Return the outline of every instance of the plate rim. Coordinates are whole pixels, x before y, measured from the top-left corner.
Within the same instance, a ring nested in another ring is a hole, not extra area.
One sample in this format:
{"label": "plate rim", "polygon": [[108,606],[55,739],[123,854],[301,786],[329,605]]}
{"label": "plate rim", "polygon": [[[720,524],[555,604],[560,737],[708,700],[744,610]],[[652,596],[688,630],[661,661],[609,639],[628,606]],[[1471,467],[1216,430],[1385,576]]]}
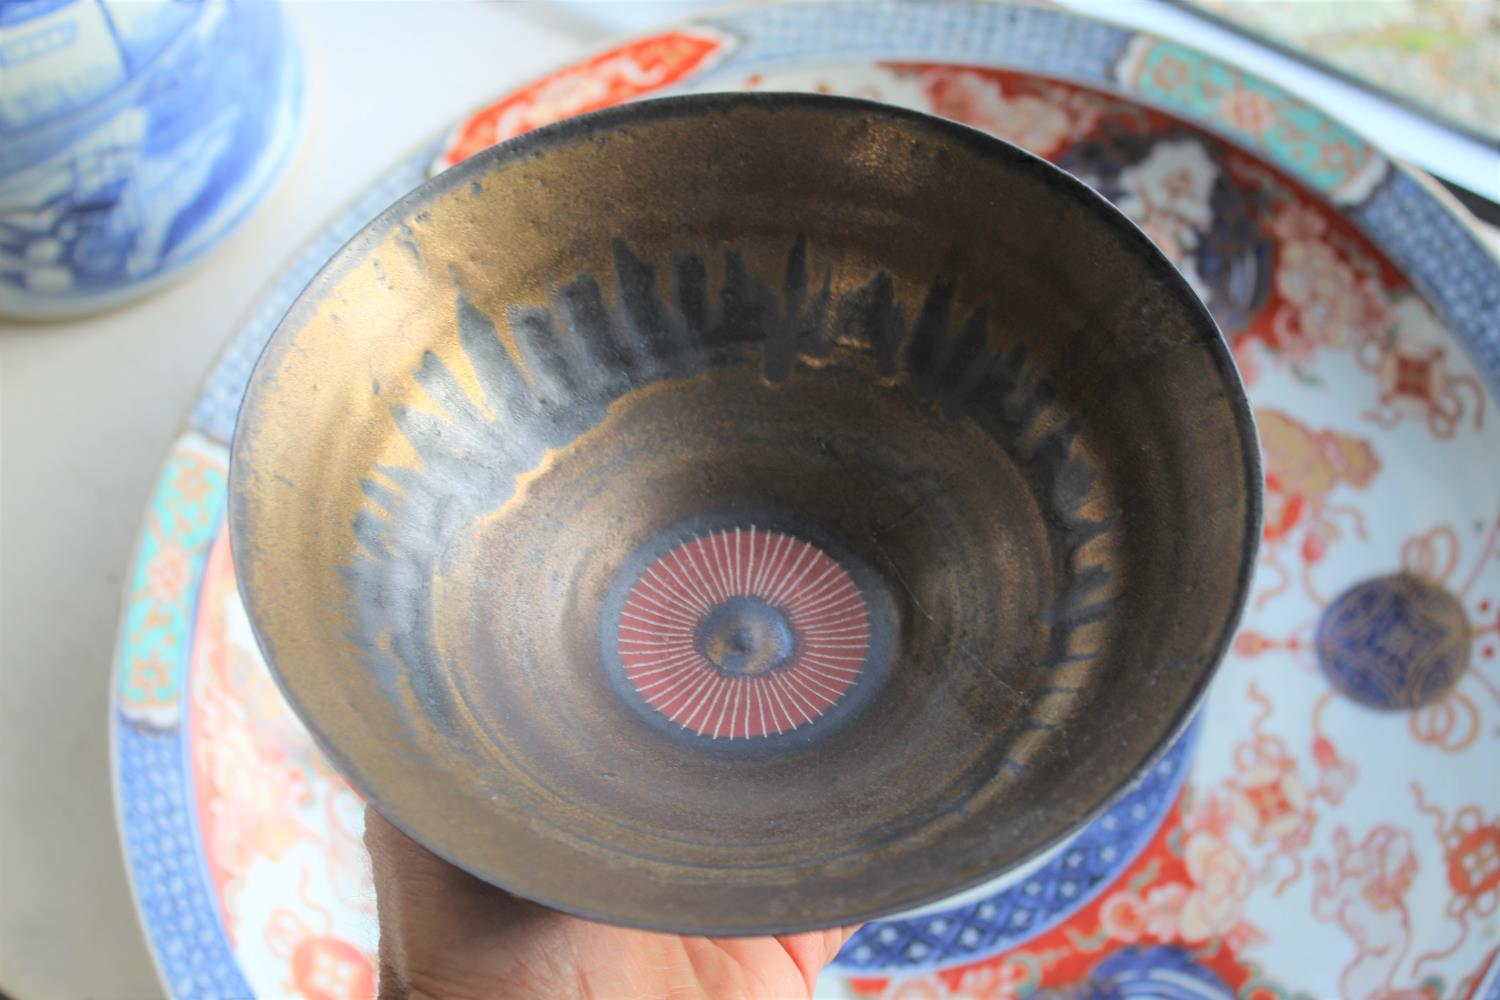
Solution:
{"label": "plate rim", "polygon": [[[195,433],[227,452],[227,444],[197,413],[200,404],[223,375],[223,369],[266,300],[299,271],[302,260],[353,209],[396,175],[425,170],[452,134],[479,111],[551,75],[572,68],[604,52],[676,30],[704,27],[725,31],[724,20],[736,14],[752,14],[767,9],[746,0],[663,21],[650,30],[610,35],[597,43],[583,46],[573,58],[561,60],[546,72],[521,78],[428,134],[371,179],[367,185],[331,210],[285,257],[232,324],[227,325],[225,339],[197,384],[157,467],[131,548],[116,614],[115,640],[110,649],[108,728],[111,792],[119,857],[124,865],[139,926],[165,994],[175,997],[162,965],[159,947],[142,906],[138,873],[130,862],[119,757],[119,730],[124,720],[119,696],[120,666],[129,596],[129,580],[140,559],[152,502],[160,491],[162,476],[178,443]],[[1350,224],[1394,266],[1438,315],[1448,336],[1460,345],[1483,381],[1487,396],[1500,406],[1500,339],[1493,360],[1484,357],[1469,335],[1450,324],[1447,314],[1392,256],[1386,245],[1325,192],[1301,181],[1301,185]],[[996,60],[951,60],[953,65],[985,66],[1101,90],[1187,121],[1260,161],[1269,157],[1218,127],[1214,120],[1155,103],[1113,79],[1098,80],[1016,66]],[[1392,170],[1406,175],[1422,188],[1432,212],[1458,224],[1486,259],[1491,271],[1500,277],[1500,249],[1486,241],[1476,220],[1423,170],[1387,154],[1381,146],[1351,129]],[[1171,41],[1217,65],[1232,67],[1255,81],[1265,79],[1237,62],[1118,21],[1017,0],[984,5],[995,10],[1037,10],[1075,22],[1105,25],[1121,33],[1127,44],[1140,38]],[[662,90],[666,94],[733,65],[732,51],[720,63]],[[915,4],[871,3],[864,16],[877,16],[899,5],[914,8],[943,6],[936,0],[919,0]],[[1321,118],[1346,128],[1336,113],[1297,95],[1290,96]],[[818,4],[816,0],[791,0],[776,7],[819,7],[847,11],[853,4]],[[862,54],[841,54],[828,58],[828,62],[859,63],[879,60]],[[1286,173],[1278,161],[1270,163]]]}

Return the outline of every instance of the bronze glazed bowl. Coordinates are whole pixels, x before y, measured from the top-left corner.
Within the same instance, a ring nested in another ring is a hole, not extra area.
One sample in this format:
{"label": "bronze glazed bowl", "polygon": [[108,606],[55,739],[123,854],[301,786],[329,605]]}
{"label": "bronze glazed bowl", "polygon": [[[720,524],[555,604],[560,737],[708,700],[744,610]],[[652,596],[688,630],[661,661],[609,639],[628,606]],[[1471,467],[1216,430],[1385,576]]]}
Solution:
{"label": "bronze glazed bowl", "polygon": [[1084,185],[1039,159],[963,126],[871,103],[813,96],[717,95],[642,103],[550,126],[474,157],[398,202],[338,253],[291,309],[256,368],[234,438],[230,516],[240,583],[261,645],[290,701],[355,788],[420,843],[483,879],[569,912],[649,928],[733,935],[846,924],[942,898],[1021,863],[1085,823],[1174,737],[1192,713],[1238,619],[1258,537],[1260,472],[1251,417],[1224,341],[1193,292],[1139,230]]}

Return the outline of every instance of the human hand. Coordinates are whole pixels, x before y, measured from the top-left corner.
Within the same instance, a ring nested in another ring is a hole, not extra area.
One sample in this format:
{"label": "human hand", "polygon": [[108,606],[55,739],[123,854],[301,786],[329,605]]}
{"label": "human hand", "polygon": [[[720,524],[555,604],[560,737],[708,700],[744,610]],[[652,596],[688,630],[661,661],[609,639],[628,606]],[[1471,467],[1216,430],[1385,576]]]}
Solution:
{"label": "human hand", "polygon": [[818,975],[856,928],[750,938],[715,938],[662,934],[612,926],[570,916],[507,893],[452,866],[402,833],[370,807],[366,810],[365,842],[372,858],[380,934],[380,1000],[497,1000],[501,998],[588,998],[632,1000],[802,1000],[811,996]]}

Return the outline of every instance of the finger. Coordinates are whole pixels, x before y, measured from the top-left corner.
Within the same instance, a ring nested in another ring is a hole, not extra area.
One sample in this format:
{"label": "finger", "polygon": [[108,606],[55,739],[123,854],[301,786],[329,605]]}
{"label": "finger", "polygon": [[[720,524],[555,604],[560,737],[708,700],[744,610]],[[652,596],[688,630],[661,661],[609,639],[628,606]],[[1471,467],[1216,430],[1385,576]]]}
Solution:
{"label": "finger", "polygon": [[434,996],[509,996],[495,984],[506,982],[517,962],[526,956],[528,939],[548,936],[549,923],[561,918],[554,912],[480,880],[438,857],[367,805],[364,841],[370,854],[375,886],[380,939],[382,997],[404,997],[411,993]]}
{"label": "finger", "polygon": [[843,928],[833,928],[796,934],[778,936],[777,940],[799,969],[807,985],[809,992],[813,990],[821,972],[835,958],[842,947],[862,925],[851,925]]}
{"label": "finger", "polygon": [[387,896],[407,918],[431,918],[440,923],[449,923],[461,917],[475,921],[482,927],[496,929],[518,920],[546,916],[552,911],[511,894],[466,872],[438,856],[407,835],[372,807],[367,805],[364,841],[371,858],[378,904]]}

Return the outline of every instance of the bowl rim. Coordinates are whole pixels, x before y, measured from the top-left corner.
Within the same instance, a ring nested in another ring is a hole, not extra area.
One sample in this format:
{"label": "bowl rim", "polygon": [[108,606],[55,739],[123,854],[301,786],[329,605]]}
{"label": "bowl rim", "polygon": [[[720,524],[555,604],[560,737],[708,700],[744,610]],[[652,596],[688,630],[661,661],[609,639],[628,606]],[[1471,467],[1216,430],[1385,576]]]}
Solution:
{"label": "bowl rim", "polygon": [[1172,262],[1135,222],[1089,185],[1062,168],[1011,143],[973,127],[925,113],[867,99],[813,93],[762,91],[689,94],[639,100],[573,116],[529,131],[481,151],[415,187],[369,221],[334,253],[299,293],[256,356],[231,436],[226,487],[230,546],[237,565],[254,561],[240,471],[250,466],[242,430],[255,411],[254,400],[271,377],[270,360],[329,290],[401,220],[424,204],[508,164],[537,157],[595,133],[662,120],[724,116],[740,111],[816,110],[835,115],[872,115],[960,143],[976,154],[1031,173],[1089,206],[1099,224],[1114,227],[1128,251],[1142,254],[1203,336],[1198,342],[1211,356],[1238,434],[1243,461],[1246,513],[1233,595],[1221,629],[1179,712],[1115,789],[1070,814],[1054,834],[1036,840],[1006,868],[988,867],[923,894],[819,920],[684,924],[629,917],[517,890],[505,880],[431,844],[398,816],[361,769],[326,738],[315,718],[289,689],[264,637],[252,588],[240,587],[248,623],[276,686],[329,761],[370,806],[425,849],[483,882],[560,912],[607,924],[657,932],[726,937],[792,933],[855,925],[928,906],[1006,874],[1051,851],[1089,824],[1127,791],[1136,778],[1153,768],[1194,720],[1236,634],[1247,605],[1262,533],[1264,477],[1255,418],[1227,340],[1206,306]]}

